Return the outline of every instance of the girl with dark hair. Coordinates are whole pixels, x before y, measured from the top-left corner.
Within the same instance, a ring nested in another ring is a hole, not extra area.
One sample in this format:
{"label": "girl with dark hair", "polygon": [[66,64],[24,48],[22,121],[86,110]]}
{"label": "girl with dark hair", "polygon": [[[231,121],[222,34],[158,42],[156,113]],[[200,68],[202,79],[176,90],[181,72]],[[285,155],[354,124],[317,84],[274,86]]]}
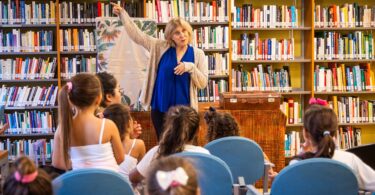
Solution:
{"label": "girl with dark hair", "polygon": [[102,97],[100,80],[95,75],[87,74],[80,74],[73,77],[70,82],[63,86],[59,93],[59,125],[54,137],[54,144],[52,160],[52,165],[57,168],[66,170],[71,168],[75,169],[88,168],[100,168],[118,171],[120,163],[124,160],[124,154],[118,130],[116,126],[111,120],[101,119],[97,118],[94,114],[100,103]]}
{"label": "girl with dark hair", "polygon": [[[240,136],[240,132],[238,124],[234,117],[229,113],[217,112],[215,108],[211,107],[210,107],[208,111],[205,113],[204,118],[207,125],[208,126],[206,138],[207,142],[210,142],[217,139],[230,136]],[[268,174],[271,179],[275,177],[278,173],[274,171],[272,167],[269,170]],[[270,161],[267,155],[263,152],[264,158],[267,162],[271,162]]]}
{"label": "girl with dark hair", "polygon": [[199,125],[199,117],[197,111],[190,107],[184,106],[178,106],[174,107],[171,107],[167,113],[166,117],[165,126],[165,131],[162,135],[161,140],[158,145],[149,150],[134,170],[130,173],[129,178],[132,183],[138,183],[143,180],[148,170],[148,168],[153,160],[173,154],[185,151],[193,152],[197,152],[209,154],[209,151],[204,148],[197,146],[192,145],[198,131]]}
{"label": "girl with dark hair", "polygon": [[3,194],[6,195],[52,195],[53,193],[52,187],[51,180],[49,176],[45,171],[41,169],[37,169],[34,163],[27,157],[24,156],[19,158],[15,162],[15,169],[14,173],[10,175],[6,178],[5,183],[3,187]]}
{"label": "girl with dark hair", "polygon": [[100,81],[102,86],[102,93],[103,97],[101,103],[100,102],[100,107],[105,108],[110,105],[112,104],[121,103],[122,93],[122,91],[118,82],[115,77],[111,74],[106,72],[101,72],[96,74]]}
{"label": "girl with dark hair", "polygon": [[227,113],[224,113],[216,112],[216,108],[210,107],[208,111],[205,113],[204,118],[207,125],[208,126],[206,139],[208,143],[209,142],[223,137],[232,136],[238,136],[240,135],[240,131],[238,125],[236,121],[231,114]]}
{"label": "girl with dark hair", "polygon": [[104,117],[110,119],[115,123],[119,130],[120,135],[125,153],[125,159],[120,165],[120,173],[128,177],[130,171],[135,168],[137,164],[143,157],[145,153],[146,149],[143,140],[137,139],[131,139],[130,134],[133,128],[133,120],[130,114],[130,109],[128,106],[120,104],[112,104],[105,109],[103,113]]}
{"label": "girl with dark hair", "polygon": [[[107,107],[113,104],[116,104],[125,103],[122,99],[123,92],[116,78],[111,74],[107,72],[101,72],[96,74],[100,81],[102,86],[102,95],[103,97],[99,107],[96,111],[97,116],[102,118],[103,116],[103,110]],[[132,127],[132,129],[130,132],[130,136],[135,139],[139,137],[142,133],[142,128],[140,124],[136,121],[134,119]]]}
{"label": "girl with dark hair", "polygon": [[180,157],[170,156],[158,159],[154,161],[150,168],[146,178],[146,183],[147,193],[151,195],[175,195],[179,194],[184,195],[196,195],[200,194],[198,185],[197,174],[193,165],[187,160]]}
{"label": "girl with dark hair", "polygon": [[323,101],[310,100],[311,106],[305,112],[303,120],[304,127],[303,132],[303,136],[305,141],[303,145],[303,152],[290,162],[290,164],[294,164],[300,160],[312,158],[330,158],[341,162],[350,167],[357,178],[360,189],[371,191],[375,191],[375,171],[355,155],[346,151],[336,150],[335,142],[336,132],[338,128],[337,116],[331,108],[324,106],[328,104]]}

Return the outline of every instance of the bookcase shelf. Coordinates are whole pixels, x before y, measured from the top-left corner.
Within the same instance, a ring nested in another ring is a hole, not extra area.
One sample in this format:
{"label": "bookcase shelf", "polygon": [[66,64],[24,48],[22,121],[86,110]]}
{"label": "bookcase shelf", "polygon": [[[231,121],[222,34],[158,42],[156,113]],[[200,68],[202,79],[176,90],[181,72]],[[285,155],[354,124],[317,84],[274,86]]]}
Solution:
{"label": "bookcase shelf", "polygon": [[344,27],[329,27],[323,28],[315,27],[314,31],[361,31],[366,30],[364,31],[369,30],[375,30],[375,27],[346,27],[348,28]]}
{"label": "bookcase shelf", "polygon": [[26,107],[5,107],[4,110],[9,111],[25,110],[51,110],[56,109],[59,107],[57,106],[28,106]]}
{"label": "bookcase shelf", "polygon": [[[229,22],[189,22],[190,25],[194,27],[195,26],[212,26],[225,25],[229,25]],[[167,23],[157,23],[157,26],[160,27],[165,27]]]}
{"label": "bookcase shelf", "polygon": [[303,91],[297,90],[293,90],[290,92],[280,92],[280,94],[284,96],[297,95],[311,95],[311,91]]}
{"label": "bookcase shelf", "polygon": [[61,51],[60,54],[63,55],[97,55],[97,51]]}
{"label": "bookcase shelf", "polygon": [[299,124],[286,124],[287,127],[303,127],[303,124],[301,123],[297,123]]}
{"label": "bookcase shelf", "polygon": [[375,94],[375,91],[357,91],[353,92],[347,91],[333,91],[331,92],[316,92],[313,94],[318,95],[354,95],[369,94]]}
{"label": "bookcase shelf", "polygon": [[49,55],[47,56],[57,55],[57,52],[56,51],[52,51],[50,52],[2,52],[0,53],[0,57],[3,56],[38,56]]}
{"label": "bookcase shelf", "polygon": [[26,138],[43,138],[47,137],[52,138],[54,135],[54,133],[32,133],[30,134],[6,134],[0,135],[0,139],[4,139],[8,138],[12,139],[13,137],[13,139]]}
{"label": "bookcase shelf", "polygon": [[208,75],[208,78],[211,79],[221,79],[221,78],[225,79],[229,78],[229,75]]}
{"label": "bookcase shelf", "polygon": [[375,62],[375,59],[341,59],[325,60],[315,60],[317,59],[313,60],[316,62],[314,63],[323,63],[338,62],[356,63],[367,62]]}
{"label": "bookcase shelf", "polygon": [[201,49],[205,52],[229,52],[229,49],[227,48],[220,49],[214,48],[210,49]]}
{"label": "bookcase shelf", "polygon": [[257,28],[241,27],[232,27],[232,30],[235,31],[305,31],[312,30],[312,28],[310,27],[300,27],[284,28]]}
{"label": "bookcase shelf", "polygon": [[96,27],[96,24],[94,23],[83,23],[79,24],[60,24],[59,27],[62,28],[77,28],[81,27],[83,28],[94,27],[92,28]]}
{"label": "bookcase shelf", "polygon": [[18,80],[0,80],[0,84],[7,83],[13,84],[14,83],[47,83],[58,82],[58,79],[20,79]]}
{"label": "bookcase shelf", "polygon": [[364,123],[338,123],[339,126],[371,126],[375,125],[375,122],[368,122]]}
{"label": "bookcase shelf", "polygon": [[10,29],[17,28],[55,28],[56,26],[56,24],[0,24],[0,29],[3,28],[12,28]]}
{"label": "bookcase shelf", "polygon": [[308,63],[312,61],[309,59],[297,58],[293,60],[232,60],[232,63],[236,64],[243,63],[248,63],[246,64],[255,63],[268,63],[266,64],[271,63]]}

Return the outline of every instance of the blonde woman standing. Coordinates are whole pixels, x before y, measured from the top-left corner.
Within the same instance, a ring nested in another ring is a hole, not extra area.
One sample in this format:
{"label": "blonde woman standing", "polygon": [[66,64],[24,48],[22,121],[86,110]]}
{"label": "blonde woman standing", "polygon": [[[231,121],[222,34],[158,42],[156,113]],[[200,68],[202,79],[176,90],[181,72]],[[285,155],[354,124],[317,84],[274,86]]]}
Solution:
{"label": "blonde woman standing", "polygon": [[114,14],[118,15],[122,21],[126,31],[133,41],[142,46],[150,52],[150,60],[146,72],[147,78],[143,85],[140,100],[143,106],[147,108],[151,105],[151,116],[158,140],[163,131],[163,123],[165,114],[170,107],[178,105],[190,106],[198,111],[198,105],[197,90],[206,87],[208,80],[208,68],[204,53],[201,49],[196,48],[189,45],[192,40],[192,27],[185,20],[178,18],[171,19],[166,26],[165,31],[165,40],[158,39],[147,35],[141,31],[131,19],[128,14],[121,6],[112,3]]}

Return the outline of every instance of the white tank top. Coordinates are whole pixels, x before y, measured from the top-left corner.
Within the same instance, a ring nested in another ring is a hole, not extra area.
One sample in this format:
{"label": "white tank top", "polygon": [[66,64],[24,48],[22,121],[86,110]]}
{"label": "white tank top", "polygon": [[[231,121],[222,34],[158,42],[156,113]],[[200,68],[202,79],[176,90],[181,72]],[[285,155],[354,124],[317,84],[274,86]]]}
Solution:
{"label": "white tank top", "polygon": [[127,177],[128,177],[131,170],[135,168],[138,162],[138,160],[130,155],[133,148],[134,148],[136,141],[136,139],[134,139],[130,150],[129,150],[128,154],[125,154],[125,160],[119,165],[120,167],[120,173]]}
{"label": "white tank top", "polygon": [[119,171],[119,167],[115,159],[111,143],[109,142],[102,144],[102,140],[104,129],[105,123],[105,119],[103,119],[100,132],[99,140],[99,144],[87,145],[83,146],[71,147],[70,149],[70,153],[73,171],[74,170],[86,168],[96,168],[112,170],[117,172]]}

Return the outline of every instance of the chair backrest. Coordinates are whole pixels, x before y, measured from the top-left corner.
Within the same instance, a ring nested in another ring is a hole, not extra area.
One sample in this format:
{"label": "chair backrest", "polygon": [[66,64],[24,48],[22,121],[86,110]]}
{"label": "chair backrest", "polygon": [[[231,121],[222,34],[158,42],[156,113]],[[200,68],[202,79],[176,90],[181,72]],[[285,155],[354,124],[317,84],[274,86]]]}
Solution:
{"label": "chair backrest", "polygon": [[102,194],[111,195],[133,195],[134,193],[130,185],[123,176],[115,172],[109,170],[99,169],[83,169],[77,170],[70,171],[54,179],[52,183],[54,192],[55,195],[77,194],[82,195]]}
{"label": "chair backrest", "polygon": [[294,195],[300,194],[309,195],[316,195],[314,194],[325,195],[337,194],[344,195],[354,195],[358,194],[358,184],[355,176],[351,169],[342,163],[331,159],[321,158],[313,158],[311,159],[303,160],[297,163],[290,165],[282,170],[275,179],[270,190],[272,195],[285,195],[283,194]]}
{"label": "chair backrest", "polygon": [[236,183],[239,177],[244,177],[246,184],[253,184],[264,175],[264,156],[262,150],[259,145],[255,142],[247,138],[236,136],[231,136],[218,139],[210,142],[204,146],[212,154],[218,157],[224,161],[229,167],[232,173],[233,179]]}
{"label": "chair backrest", "polygon": [[366,144],[368,145],[363,145],[356,147],[348,149],[347,151],[352,153],[359,157],[362,161],[368,165],[373,169],[375,169],[375,156],[373,153],[375,150],[375,144]]}
{"label": "chair backrest", "polygon": [[183,152],[175,154],[177,156],[189,159],[197,170],[198,178],[200,189],[201,194],[208,195],[225,195],[232,194],[232,186],[233,182],[231,173],[228,167],[225,162],[218,158],[212,155],[205,154],[192,152]]}

